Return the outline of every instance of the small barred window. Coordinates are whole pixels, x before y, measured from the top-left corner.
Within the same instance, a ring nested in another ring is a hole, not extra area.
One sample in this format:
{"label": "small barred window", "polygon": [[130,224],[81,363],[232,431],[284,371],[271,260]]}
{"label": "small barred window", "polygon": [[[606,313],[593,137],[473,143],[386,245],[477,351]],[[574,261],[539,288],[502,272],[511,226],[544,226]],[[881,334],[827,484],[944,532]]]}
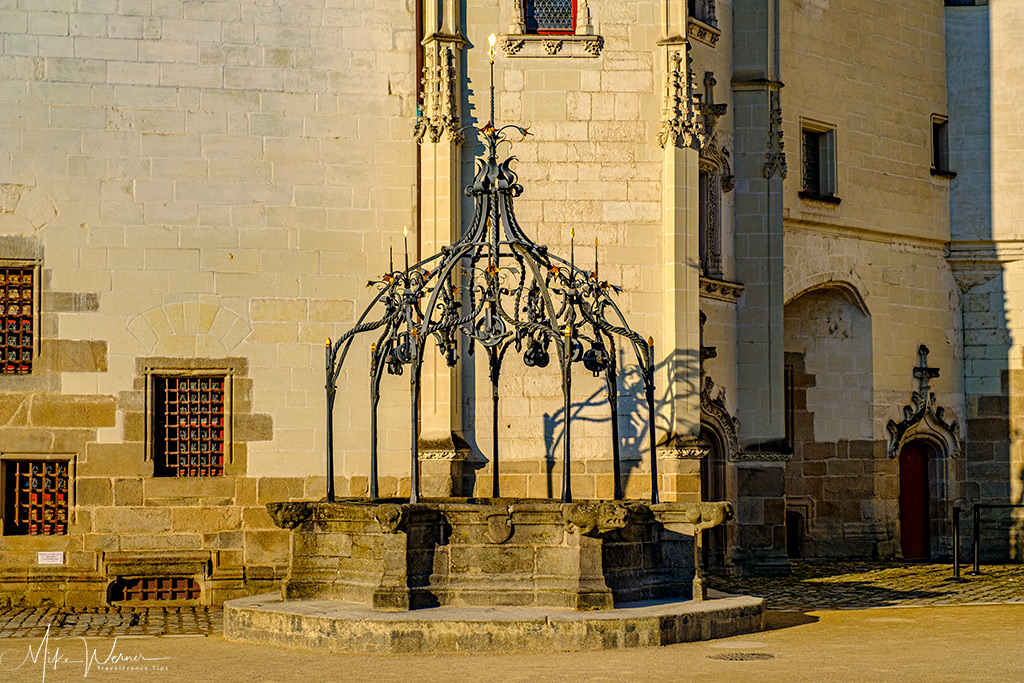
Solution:
{"label": "small barred window", "polygon": [[23,374],[30,373],[32,368],[34,341],[34,268],[22,268],[0,267],[0,349],[2,356],[2,373],[7,374]]}
{"label": "small barred window", "polygon": [[154,376],[154,472],[156,476],[186,476],[190,477],[219,476],[224,474],[226,405],[224,376]]}
{"label": "small barred window", "polygon": [[573,34],[576,28],[577,0],[527,0],[526,11],[526,29],[528,33],[549,34]]}
{"label": "small barred window", "polygon": [[35,460],[6,460],[4,464],[4,497],[5,503],[3,533],[7,535],[63,535],[67,533],[69,505],[69,461]]}

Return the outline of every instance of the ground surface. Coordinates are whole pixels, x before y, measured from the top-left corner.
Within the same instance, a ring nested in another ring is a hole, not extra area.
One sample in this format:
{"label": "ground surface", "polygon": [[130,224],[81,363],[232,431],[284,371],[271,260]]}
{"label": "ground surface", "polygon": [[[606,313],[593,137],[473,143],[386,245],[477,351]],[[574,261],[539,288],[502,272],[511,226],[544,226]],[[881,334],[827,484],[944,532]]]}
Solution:
{"label": "ground surface", "polygon": [[699,674],[705,680],[784,681],[1024,681],[1024,649],[1019,646],[1024,627],[1024,566],[983,567],[983,575],[958,583],[946,581],[951,573],[948,565],[798,564],[792,577],[773,579],[713,579],[713,588],[766,596],[771,608],[768,631],[734,638],[657,648],[548,655],[362,656],[325,654],[275,647],[229,643],[220,638],[220,609],[192,608],[73,613],[59,610],[0,610],[0,681],[66,681],[82,679],[110,681],[349,681],[500,681],[504,683],[550,681],[674,681]]}

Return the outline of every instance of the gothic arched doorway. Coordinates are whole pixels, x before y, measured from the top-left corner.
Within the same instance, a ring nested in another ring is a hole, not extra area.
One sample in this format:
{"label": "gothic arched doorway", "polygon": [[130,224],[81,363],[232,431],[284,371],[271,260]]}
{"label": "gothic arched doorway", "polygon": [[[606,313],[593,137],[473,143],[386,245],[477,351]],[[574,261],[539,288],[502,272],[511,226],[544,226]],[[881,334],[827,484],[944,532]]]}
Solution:
{"label": "gothic arched doorway", "polygon": [[[701,460],[700,472],[701,484],[701,500],[707,502],[726,501],[725,458],[722,441],[714,430],[703,425],[700,434],[701,439],[710,446],[708,453]],[[702,552],[702,563],[705,568],[724,567],[726,544],[725,525],[720,525],[704,532]]]}
{"label": "gothic arched doorway", "polygon": [[913,440],[902,446],[899,456],[899,513],[901,546],[904,560],[930,560],[931,532],[928,455],[931,449],[922,440]]}

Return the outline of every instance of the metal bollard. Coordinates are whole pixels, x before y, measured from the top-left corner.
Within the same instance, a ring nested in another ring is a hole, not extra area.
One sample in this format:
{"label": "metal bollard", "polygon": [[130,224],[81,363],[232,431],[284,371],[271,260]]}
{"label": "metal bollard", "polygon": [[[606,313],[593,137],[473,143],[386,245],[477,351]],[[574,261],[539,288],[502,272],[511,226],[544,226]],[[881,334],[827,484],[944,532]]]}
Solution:
{"label": "metal bollard", "polygon": [[974,516],[973,519],[973,536],[972,540],[973,560],[973,568],[972,575],[976,575],[980,574],[980,546],[979,542],[980,530],[980,506],[976,503],[973,509]]}
{"label": "metal bollard", "polygon": [[953,506],[953,579],[959,580],[961,578],[960,573],[960,520],[961,508],[957,506]]}

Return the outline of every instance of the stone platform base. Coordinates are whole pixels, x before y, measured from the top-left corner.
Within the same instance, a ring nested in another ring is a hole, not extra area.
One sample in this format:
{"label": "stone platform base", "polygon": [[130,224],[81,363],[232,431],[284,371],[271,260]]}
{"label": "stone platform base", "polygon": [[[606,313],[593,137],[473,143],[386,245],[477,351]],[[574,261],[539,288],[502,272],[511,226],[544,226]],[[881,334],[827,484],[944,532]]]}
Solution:
{"label": "stone platform base", "polygon": [[662,601],[630,604],[610,610],[579,612],[531,607],[444,607],[392,613],[374,612],[367,606],[330,601],[283,601],[276,593],[227,601],[224,610],[224,636],[227,640],[304,648],[325,652],[362,653],[544,652],[581,651],[657,646],[732,636],[764,629],[764,599],[745,596],[730,596],[709,591],[709,601]]}

